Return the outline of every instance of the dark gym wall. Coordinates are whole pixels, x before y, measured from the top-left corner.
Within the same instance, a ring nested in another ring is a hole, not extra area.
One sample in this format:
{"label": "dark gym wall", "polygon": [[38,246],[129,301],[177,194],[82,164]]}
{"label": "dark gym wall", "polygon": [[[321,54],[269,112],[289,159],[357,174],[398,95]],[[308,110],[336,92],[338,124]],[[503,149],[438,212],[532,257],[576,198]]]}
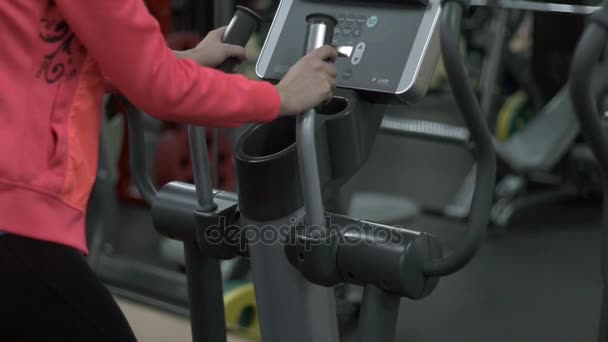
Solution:
{"label": "dark gym wall", "polygon": [[[536,12],[534,16],[534,28],[533,69],[534,77],[546,100],[550,99],[564,86],[567,81],[569,73],[569,67],[574,49],[583,31],[584,25],[584,16],[578,15]],[[584,5],[584,1],[578,0],[554,0],[555,3]]]}

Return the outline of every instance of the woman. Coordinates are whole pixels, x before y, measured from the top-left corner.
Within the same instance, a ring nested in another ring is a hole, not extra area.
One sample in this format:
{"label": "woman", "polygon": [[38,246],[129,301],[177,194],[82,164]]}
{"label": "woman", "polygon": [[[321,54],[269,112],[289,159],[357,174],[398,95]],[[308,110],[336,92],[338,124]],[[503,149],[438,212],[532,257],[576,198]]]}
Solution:
{"label": "woman", "polygon": [[98,143],[103,93],[110,83],[145,112],[164,120],[208,126],[233,127],[250,122],[267,122],[285,115],[295,115],[328,99],[335,85],[336,69],[326,61],[336,59],[336,50],[328,46],[316,50],[296,64],[276,87],[268,83],[248,80],[242,76],[224,74],[211,68],[231,57],[245,59],[245,49],[220,42],[224,29],[213,31],[193,51],[173,52],[167,47],[158,25],[148,12],[142,0],[75,1],[71,0],[4,0],[0,4],[0,144],[0,238],[0,341],[133,341],[135,337],[114,300],[88,267],[81,254],[87,253],[84,220],[86,206],[96,174]]}

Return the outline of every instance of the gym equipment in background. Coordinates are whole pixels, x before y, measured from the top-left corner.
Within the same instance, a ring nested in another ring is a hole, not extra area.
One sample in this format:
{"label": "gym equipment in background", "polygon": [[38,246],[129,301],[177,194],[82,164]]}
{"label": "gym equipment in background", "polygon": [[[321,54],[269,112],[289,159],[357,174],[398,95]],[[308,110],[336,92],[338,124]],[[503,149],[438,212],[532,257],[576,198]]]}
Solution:
{"label": "gym equipment in background", "polygon": [[[519,88],[523,89],[503,105],[496,120],[496,108],[490,106],[499,102],[495,95],[488,94],[486,111],[489,125],[496,123],[496,147],[501,166],[501,175],[495,193],[496,198],[491,217],[493,224],[506,228],[514,217],[540,205],[549,204],[565,199],[590,196],[600,187],[597,166],[586,146],[577,142],[580,135],[567,92],[568,86],[564,71],[568,69],[572,49],[582,29],[584,15],[596,8],[584,5],[579,2],[559,3],[510,1],[490,4],[496,12],[497,30],[505,31],[506,22],[500,20],[503,15],[508,20],[522,12],[532,14],[532,42],[527,63],[520,63],[519,69],[509,68]],[[488,52],[484,76],[486,88],[500,88],[502,64],[508,68],[513,57],[506,45],[508,35],[503,35],[502,40],[493,42],[496,46]],[[548,30],[553,30],[557,21],[565,32],[559,36],[548,34]]]}
{"label": "gym equipment in background", "polygon": [[[495,200],[491,214],[491,222],[498,227],[508,227],[514,217],[540,205],[549,204],[563,199],[590,196],[598,190],[600,181],[597,164],[586,146],[577,142],[580,134],[568,93],[568,84],[547,102],[534,84],[527,80],[525,71],[518,79],[528,98],[524,99],[513,98],[498,118],[499,136],[493,140],[499,162],[499,181],[495,190]],[[496,96],[490,90],[498,87],[499,75],[503,66],[517,74],[527,69],[520,66],[518,70],[509,65],[514,62],[507,54],[506,40],[509,36],[507,26],[510,17],[516,10],[567,15],[580,15],[588,13],[598,7],[522,1],[501,1],[493,2],[473,1],[472,6],[491,6],[494,12],[498,35],[492,40],[484,63],[480,89],[484,113],[490,125],[496,120],[491,118]],[[460,127],[420,120],[411,120],[406,125],[402,125],[401,134],[425,138],[466,147],[468,133]],[[474,164],[450,204],[445,207],[426,207],[422,209],[427,213],[462,220],[468,217],[476,167]],[[511,128],[519,119],[527,122],[516,130]],[[541,103],[538,113],[529,114],[529,108],[535,109]]]}
{"label": "gym equipment in background", "polygon": [[[250,126],[235,147],[239,194],[213,190],[204,129],[192,127],[189,132],[196,185],[172,182],[157,190],[146,173],[139,113],[129,110],[132,167],[143,198],[150,203],[154,226],[160,234],[184,242],[191,316],[194,341],[226,341],[226,327],[223,319],[222,286],[219,261],[247,255],[251,260],[262,340],[266,342],[289,341],[338,341],[338,331],[332,286],[344,283],[365,286],[365,292],[359,326],[360,341],[393,341],[400,297],[420,299],[430,295],[440,277],[458,271],[470,261],[482,242],[487,225],[495,173],[495,159],[491,138],[472,90],[469,86],[459,49],[459,28],[462,12],[461,3],[449,2],[444,6],[441,36],[438,29],[440,6],[439,1],[352,1],[282,0],[256,69],[262,78],[276,81],[307,51],[333,42],[343,54],[336,62],[340,71],[337,90],[332,100],[295,118],[284,118],[268,124]],[[463,242],[443,257],[439,241],[429,234],[385,225],[326,212],[323,205],[365,162],[380,125],[386,103],[415,102],[425,93],[439,55],[439,37],[448,75],[470,132],[472,155],[479,162],[468,232]]]}
{"label": "gym equipment in background", "polygon": [[[589,13],[594,7],[577,4],[529,3],[521,2],[499,7],[502,12],[509,16],[517,9],[525,9],[534,12],[534,37],[532,65],[536,87],[528,86],[523,89],[537,89],[538,95],[528,92],[528,100],[512,108],[503,108],[497,124],[499,138],[507,138],[506,142],[496,142],[498,155],[504,167],[504,174],[496,189],[497,200],[492,212],[492,221],[499,226],[508,226],[512,217],[535,206],[550,203],[567,198],[586,197],[594,193],[599,186],[599,179],[597,166],[586,146],[577,142],[580,134],[578,128],[568,94],[568,85],[562,86],[567,80],[563,77],[558,77],[569,64],[568,54],[564,53],[579,34],[582,24],[581,14]],[[547,23],[560,19],[568,28],[568,39],[560,38],[560,43],[553,40],[548,41],[543,32],[551,26]],[[489,85],[498,85],[498,70],[490,70],[487,77],[490,81]],[[489,56],[489,61],[504,58],[504,54],[499,49]],[[526,122],[518,129],[509,128],[519,119]],[[554,52],[554,58],[548,58],[545,53]],[[543,103],[542,107],[538,108],[538,102]],[[549,102],[542,99],[550,98]]]}
{"label": "gym equipment in background", "polygon": [[[599,163],[602,172],[604,201],[603,205],[604,215],[603,229],[601,235],[601,262],[602,288],[602,301],[598,337],[597,341],[603,342],[608,340],[608,134],[606,130],[605,115],[605,104],[602,100],[608,90],[606,79],[608,72],[608,65],[605,61],[598,66],[599,61],[608,41],[608,2],[604,2],[602,8],[590,16],[591,20],[588,27],[585,31],[576,49],[571,67],[569,92],[575,112],[581,125],[582,132]],[[597,83],[604,83],[599,89]]]}

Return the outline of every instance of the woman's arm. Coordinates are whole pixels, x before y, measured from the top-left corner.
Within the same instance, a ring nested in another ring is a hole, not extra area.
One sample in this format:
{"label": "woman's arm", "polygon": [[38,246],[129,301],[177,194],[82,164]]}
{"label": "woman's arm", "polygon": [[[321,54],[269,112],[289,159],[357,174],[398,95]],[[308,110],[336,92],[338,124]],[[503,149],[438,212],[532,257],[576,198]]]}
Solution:
{"label": "woman's arm", "polygon": [[235,127],[248,122],[264,122],[273,120],[279,115],[281,108],[281,96],[274,86],[265,82],[252,81],[240,75],[230,75],[208,68],[200,67],[194,60],[177,58],[173,51],[168,48],[157,21],[149,14],[142,0],[116,0],[88,1],[56,0],[57,5],[72,29],[99,65],[103,72],[119,90],[136,105],[149,114],[165,120],[209,126]]}
{"label": "woman's arm", "polygon": [[[179,59],[188,59],[193,60],[201,66],[208,66],[203,64],[202,63],[200,53],[199,54],[196,48],[191,50],[173,50],[174,55]],[[119,94],[120,90],[114,86],[114,85],[108,78],[104,78],[105,86],[105,92],[109,94]],[[235,67],[235,72],[239,68]]]}

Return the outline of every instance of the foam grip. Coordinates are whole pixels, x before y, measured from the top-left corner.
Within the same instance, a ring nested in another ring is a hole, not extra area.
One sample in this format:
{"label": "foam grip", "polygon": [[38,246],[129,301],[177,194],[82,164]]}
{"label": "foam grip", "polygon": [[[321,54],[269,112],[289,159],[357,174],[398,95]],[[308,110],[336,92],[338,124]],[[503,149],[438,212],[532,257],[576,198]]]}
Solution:
{"label": "foam grip", "polygon": [[254,287],[252,283],[247,283],[225,290],[224,303],[227,331],[235,336],[254,341],[261,341],[261,335],[259,325],[259,321],[256,304]]}

